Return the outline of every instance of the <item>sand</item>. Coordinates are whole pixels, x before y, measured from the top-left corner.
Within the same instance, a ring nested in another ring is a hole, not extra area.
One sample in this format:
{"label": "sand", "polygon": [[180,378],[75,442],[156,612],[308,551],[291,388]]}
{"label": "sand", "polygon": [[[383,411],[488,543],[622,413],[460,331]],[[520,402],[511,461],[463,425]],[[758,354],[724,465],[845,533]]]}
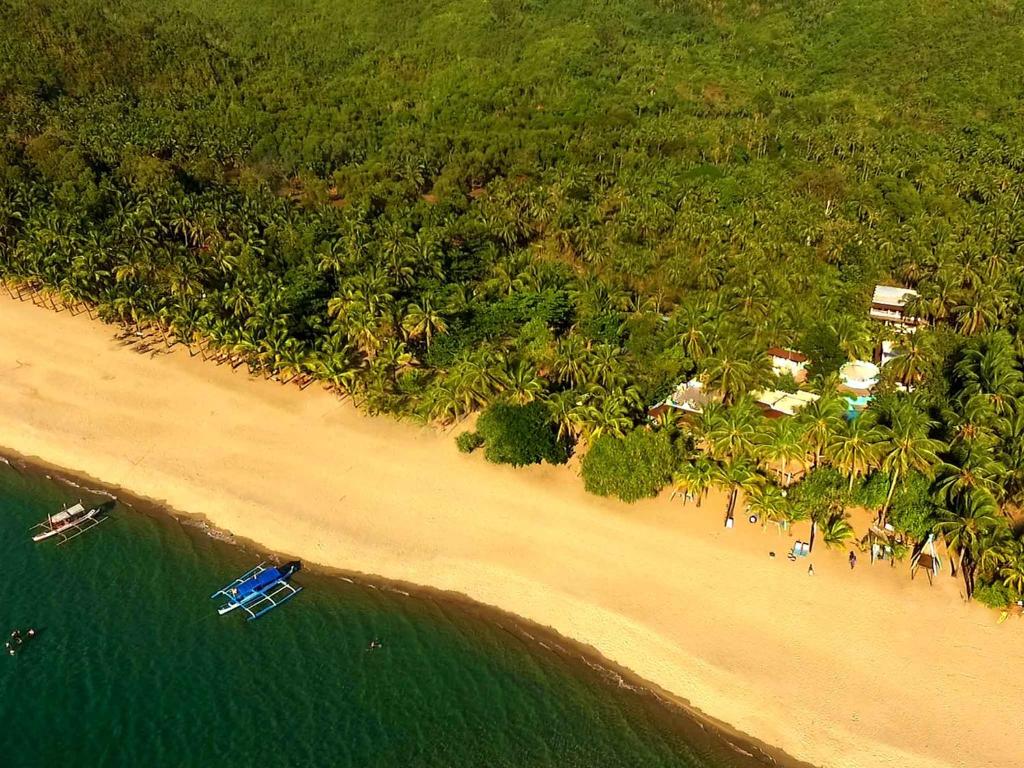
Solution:
{"label": "sand", "polygon": [[551,627],[744,733],[817,766],[925,768],[1010,766],[1024,761],[1024,733],[1017,720],[1024,707],[1024,622],[1014,617],[997,626],[995,612],[962,601],[959,581],[942,574],[931,588],[923,575],[911,582],[906,568],[862,563],[851,573],[844,552],[815,551],[814,573],[784,557],[792,539],[741,520],[732,531],[722,528],[722,500],[714,496],[700,508],[667,497],[629,506],[588,496],[571,469],[547,467],[514,470],[458,453],[451,435],[361,414],[315,386],[303,391],[192,358],[185,350],[154,356],[121,346],[109,325],[3,298],[0,309],[0,445],[118,486],[185,512],[204,515],[213,523],[264,545],[318,563],[456,592]]}

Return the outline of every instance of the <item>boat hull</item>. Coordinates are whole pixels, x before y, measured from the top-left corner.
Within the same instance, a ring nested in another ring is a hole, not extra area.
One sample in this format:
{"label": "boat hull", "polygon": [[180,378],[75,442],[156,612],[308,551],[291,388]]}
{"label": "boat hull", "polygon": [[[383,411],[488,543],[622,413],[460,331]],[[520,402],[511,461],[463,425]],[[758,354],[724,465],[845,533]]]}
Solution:
{"label": "boat hull", "polygon": [[32,542],[40,542],[68,531],[72,530],[77,526],[86,521],[94,518],[98,513],[99,509],[92,509],[84,514],[75,518],[59,528],[53,528],[40,532],[32,537]]}

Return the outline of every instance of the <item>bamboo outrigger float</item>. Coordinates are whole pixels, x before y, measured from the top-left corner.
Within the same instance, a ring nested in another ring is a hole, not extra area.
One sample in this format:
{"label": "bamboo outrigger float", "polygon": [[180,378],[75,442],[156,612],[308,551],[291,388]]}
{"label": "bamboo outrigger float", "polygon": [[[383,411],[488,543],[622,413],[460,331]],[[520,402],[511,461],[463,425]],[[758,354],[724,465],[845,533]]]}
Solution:
{"label": "bamboo outrigger float", "polygon": [[226,597],[228,601],[218,608],[218,614],[223,615],[241,607],[248,615],[247,620],[252,621],[279,606],[299,593],[303,589],[289,583],[290,577],[301,569],[301,563],[296,560],[281,566],[268,566],[262,563],[229,584],[213,593],[210,598]]}
{"label": "bamboo outrigger float", "polygon": [[33,542],[38,542],[54,537],[59,537],[58,546],[64,544],[100,524],[106,517],[100,517],[100,507],[86,508],[81,502],[70,507],[66,507],[56,514],[48,515],[46,520],[34,526],[30,530]]}

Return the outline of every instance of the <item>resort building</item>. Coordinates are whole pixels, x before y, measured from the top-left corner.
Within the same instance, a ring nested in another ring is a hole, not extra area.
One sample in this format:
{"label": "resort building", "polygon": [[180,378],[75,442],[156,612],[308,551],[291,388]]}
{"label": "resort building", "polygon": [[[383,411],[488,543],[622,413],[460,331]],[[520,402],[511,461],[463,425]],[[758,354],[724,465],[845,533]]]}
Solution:
{"label": "resort building", "polygon": [[878,382],[880,371],[879,367],[870,361],[858,360],[844,364],[839,370],[841,382],[840,389],[855,395],[869,395]]}
{"label": "resort building", "polygon": [[919,323],[918,318],[906,315],[904,309],[908,299],[918,295],[915,290],[891,286],[876,285],[874,291],[869,315],[872,319],[893,327],[904,332],[913,332]]}
{"label": "resort building", "polygon": [[859,360],[844,364],[839,371],[840,381],[839,390],[847,394],[847,400],[849,407],[849,416],[851,417],[864,410],[868,405],[871,399],[873,390],[878,383],[880,372],[879,366],[869,361]]}
{"label": "resort building", "polygon": [[789,392],[778,390],[768,390],[753,393],[754,400],[768,418],[778,418],[784,416],[793,416],[807,405],[819,399],[819,395],[805,391]]}
{"label": "resort building", "polygon": [[705,405],[711,402],[716,402],[721,399],[717,394],[705,388],[702,382],[697,379],[692,379],[684,383],[679,384],[670,396],[665,400],[649,409],[649,414],[656,418],[671,410],[675,410],[697,414],[702,413]]}
{"label": "resort building", "polygon": [[774,372],[778,375],[790,375],[797,384],[804,382],[807,377],[808,358],[801,353],[790,349],[778,347],[771,347],[767,351]]}

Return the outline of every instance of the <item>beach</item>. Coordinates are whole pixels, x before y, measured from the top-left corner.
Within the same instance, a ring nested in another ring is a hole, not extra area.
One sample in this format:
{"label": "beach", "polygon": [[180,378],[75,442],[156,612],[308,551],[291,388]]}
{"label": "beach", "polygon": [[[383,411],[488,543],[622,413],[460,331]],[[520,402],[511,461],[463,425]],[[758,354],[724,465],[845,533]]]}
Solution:
{"label": "beach", "polygon": [[181,346],[168,354],[140,353],[114,339],[115,327],[5,298],[0,301],[0,446],[123,488],[276,550],[320,564],[450,591],[522,616],[587,646],[715,719],[815,766],[921,768],[1007,766],[1024,752],[1024,736],[1010,714],[1024,709],[1021,646],[1024,622],[1015,618],[997,626],[997,613],[961,600],[961,582],[942,573],[931,587],[922,573],[911,582],[906,564],[847,567],[846,552],[815,547],[812,577],[805,561],[787,562],[791,538],[740,520],[732,531],[722,528],[722,498],[713,495],[700,509],[666,496],[631,506],[588,496],[569,467],[539,467],[517,470],[458,453],[452,435],[384,418],[368,418],[315,385],[303,391],[192,357]]}

